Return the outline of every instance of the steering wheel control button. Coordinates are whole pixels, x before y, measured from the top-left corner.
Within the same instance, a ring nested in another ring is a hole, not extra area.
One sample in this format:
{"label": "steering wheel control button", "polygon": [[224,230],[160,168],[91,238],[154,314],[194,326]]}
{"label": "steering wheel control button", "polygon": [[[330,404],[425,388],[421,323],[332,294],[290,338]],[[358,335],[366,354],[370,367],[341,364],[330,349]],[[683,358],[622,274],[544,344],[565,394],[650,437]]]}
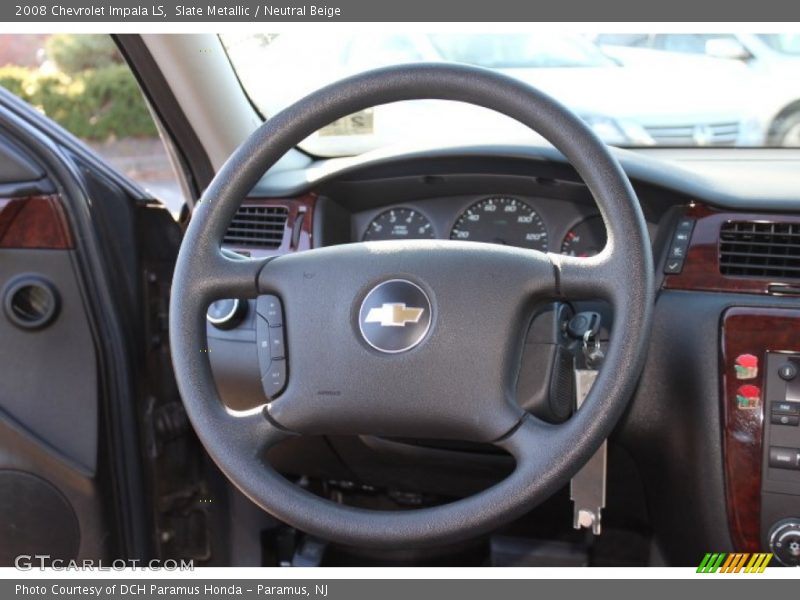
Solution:
{"label": "steering wheel control button", "polygon": [[686,217],[679,219],[676,229],[676,231],[688,231],[690,232],[694,229],[695,219]]}
{"label": "steering wheel control button", "polygon": [[769,450],[769,466],[773,468],[793,470],[800,470],[800,450],[796,448],[792,448],[772,446]]}
{"label": "steering wheel control button", "polygon": [[794,379],[797,375],[797,368],[793,363],[787,362],[780,366],[778,370],[778,374],[780,378],[786,381],[790,381]]}
{"label": "steering wheel control button", "polygon": [[391,354],[404,352],[413,348],[424,340],[430,328],[432,318],[430,301],[427,295],[418,285],[404,279],[392,279],[375,286],[362,301],[358,318],[360,332],[366,343],[378,351]]}
{"label": "steering wheel control button", "polygon": [[268,331],[270,354],[270,358],[274,360],[277,359],[284,359],[286,355],[283,332],[283,327],[269,327]]}
{"label": "steering wheel control button", "polygon": [[265,394],[269,399],[273,399],[282,391],[286,384],[287,372],[285,337],[283,325],[284,321],[282,304],[278,297],[271,295],[258,296],[256,303],[257,320],[256,331],[258,357],[262,383],[262,388]]}
{"label": "steering wheel control button", "polygon": [[260,372],[262,377],[269,371],[271,360],[269,337],[269,331],[268,322],[259,315],[256,319],[256,330],[257,350]]}
{"label": "steering wheel control button", "polygon": [[281,303],[277,296],[270,295],[258,296],[256,307],[257,313],[263,317],[268,323],[270,327],[279,327],[283,325],[283,311]]}
{"label": "steering wheel control button", "polygon": [[268,371],[262,378],[262,387],[266,396],[271,399],[276,397],[285,387],[287,375],[287,367],[285,359],[272,360]]}

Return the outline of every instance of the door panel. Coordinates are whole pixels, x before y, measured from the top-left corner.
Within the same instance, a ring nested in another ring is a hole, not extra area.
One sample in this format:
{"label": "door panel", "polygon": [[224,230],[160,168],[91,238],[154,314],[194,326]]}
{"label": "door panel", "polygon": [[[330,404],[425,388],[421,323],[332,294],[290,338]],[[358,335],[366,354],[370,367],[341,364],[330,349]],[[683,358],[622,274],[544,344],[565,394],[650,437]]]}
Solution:
{"label": "door panel", "polygon": [[74,237],[59,195],[29,192],[52,187],[36,162],[8,140],[0,137],[0,184],[9,195],[0,201],[0,411],[0,565],[10,565],[19,554],[45,554],[55,558],[101,558],[107,554],[106,542],[112,538],[106,524],[105,511],[98,488],[99,397],[97,353],[75,263]]}

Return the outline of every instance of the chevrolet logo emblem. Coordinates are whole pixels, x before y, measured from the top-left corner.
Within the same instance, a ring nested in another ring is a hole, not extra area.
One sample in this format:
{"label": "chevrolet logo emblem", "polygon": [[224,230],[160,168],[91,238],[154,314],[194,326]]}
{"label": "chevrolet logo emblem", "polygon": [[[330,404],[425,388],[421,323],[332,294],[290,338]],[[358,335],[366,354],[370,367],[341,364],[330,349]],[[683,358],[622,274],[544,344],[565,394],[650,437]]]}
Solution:
{"label": "chevrolet logo emblem", "polygon": [[424,311],[424,308],[407,307],[405,303],[385,303],[379,308],[374,308],[370,309],[365,319],[365,323],[379,323],[384,327],[403,327],[408,323],[418,323]]}

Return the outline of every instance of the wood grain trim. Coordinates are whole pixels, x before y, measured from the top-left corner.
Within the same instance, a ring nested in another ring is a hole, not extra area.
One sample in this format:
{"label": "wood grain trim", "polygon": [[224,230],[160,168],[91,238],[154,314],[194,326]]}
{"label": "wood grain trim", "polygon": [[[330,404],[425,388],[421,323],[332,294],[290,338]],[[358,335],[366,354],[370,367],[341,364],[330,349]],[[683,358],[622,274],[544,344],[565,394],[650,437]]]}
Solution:
{"label": "wood grain trim", "polygon": [[781,214],[716,211],[702,204],[692,204],[687,209],[684,216],[696,219],[696,221],[681,273],[677,274],[665,275],[663,285],[665,289],[769,294],[770,285],[785,283],[787,281],[748,277],[723,276],[720,272],[719,263],[719,235],[722,224],[731,221],[756,221],[765,222],[800,223],[800,216]]}
{"label": "wood grain trim", "polygon": [[70,249],[74,247],[73,237],[60,198],[54,195],[40,195],[24,197],[0,199],[0,248],[47,249]]}
{"label": "wood grain trim", "polygon": [[226,244],[225,248],[254,257],[262,257],[280,255],[292,252],[311,249],[313,242],[313,225],[314,211],[317,198],[315,194],[308,194],[300,197],[283,199],[261,198],[248,198],[243,201],[242,206],[282,206],[287,208],[288,214],[285,231],[280,247],[273,249],[269,249],[232,245]]}
{"label": "wood grain trim", "polygon": [[[723,314],[721,326],[721,353],[720,372],[722,407],[724,464],[729,525],[734,545],[739,552],[759,552],[760,545],[761,489],[765,378],[766,352],[800,352],[800,338],[796,335],[800,327],[800,310],[735,307],[729,309]],[[753,354],[759,359],[759,372],[757,378],[751,381],[736,380],[734,366],[736,358],[743,354]],[[749,382],[761,388],[761,403],[758,409],[738,409],[736,394],[739,387]]]}

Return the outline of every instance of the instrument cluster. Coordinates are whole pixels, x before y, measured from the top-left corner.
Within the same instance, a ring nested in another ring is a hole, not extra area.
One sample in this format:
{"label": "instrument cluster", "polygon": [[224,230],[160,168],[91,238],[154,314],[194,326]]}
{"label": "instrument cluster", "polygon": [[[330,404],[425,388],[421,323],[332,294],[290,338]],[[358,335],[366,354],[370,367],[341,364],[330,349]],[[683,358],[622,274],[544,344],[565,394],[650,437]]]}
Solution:
{"label": "instrument cluster", "polygon": [[587,257],[599,253],[606,244],[606,230],[602,219],[595,209],[547,199],[529,199],[516,196],[495,195],[477,198],[452,198],[423,201],[387,207],[357,215],[355,237],[361,241],[424,239],[448,239],[509,245],[547,252],[558,252],[569,255]]}

